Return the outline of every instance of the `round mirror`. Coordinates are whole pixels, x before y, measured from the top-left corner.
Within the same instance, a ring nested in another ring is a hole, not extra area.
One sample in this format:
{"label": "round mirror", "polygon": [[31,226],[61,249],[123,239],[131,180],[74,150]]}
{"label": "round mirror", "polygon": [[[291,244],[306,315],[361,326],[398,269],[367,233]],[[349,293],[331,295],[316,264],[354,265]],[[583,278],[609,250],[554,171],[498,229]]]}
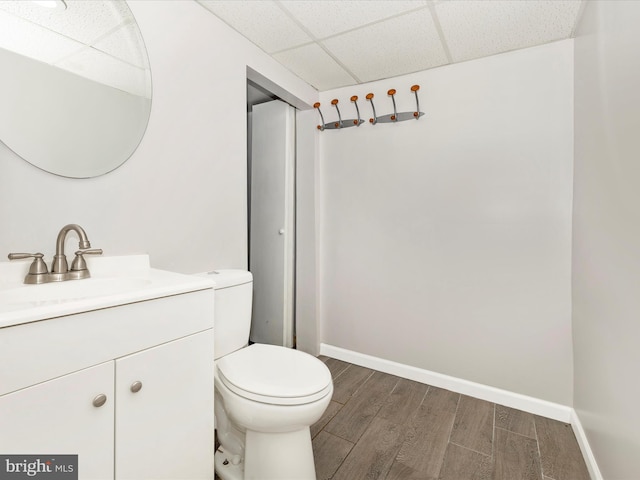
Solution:
{"label": "round mirror", "polygon": [[104,174],[118,167],[132,155],[144,135],[151,110],[151,78],[147,55],[140,31],[126,3],[120,0],[0,0],[0,136],[0,140],[15,153],[38,168],[64,177],[87,178]]}

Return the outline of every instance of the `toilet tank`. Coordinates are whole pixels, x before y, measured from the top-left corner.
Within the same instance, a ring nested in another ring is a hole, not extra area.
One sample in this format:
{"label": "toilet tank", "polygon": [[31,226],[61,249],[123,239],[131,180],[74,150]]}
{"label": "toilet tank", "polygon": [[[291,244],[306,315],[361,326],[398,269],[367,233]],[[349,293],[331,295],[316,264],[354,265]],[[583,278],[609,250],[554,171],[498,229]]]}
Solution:
{"label": "toilet tank", "polygon": [[214,355],[216,359],[244,347],[248,344],[251,323],[252,301],[252,276],[250,272],[243,270],[218,270],[213,272],[209,272],[208,277],[216,283],[215,291],[214,326]]}

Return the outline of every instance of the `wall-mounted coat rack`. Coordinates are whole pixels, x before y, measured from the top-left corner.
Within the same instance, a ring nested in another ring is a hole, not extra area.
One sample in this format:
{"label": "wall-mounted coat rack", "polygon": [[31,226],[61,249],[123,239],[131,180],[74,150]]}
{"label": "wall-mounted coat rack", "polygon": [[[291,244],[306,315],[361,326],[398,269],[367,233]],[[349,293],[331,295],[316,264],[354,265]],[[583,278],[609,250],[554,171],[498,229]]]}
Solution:
{"label": "wall-mounted coat rack", "polygon": [[338,104],[339,103],[338,99],[334,99],[330,102],[336,109],[338,117],[338,121],[336,122],[325,123],[324,118],[320,109],[320,102],[314,103],[314,108],[318,109],[321,118],[322,124],[317,126],[318,129],[322,131],[326,129],[334,129],[347,128],[360,125],[365,122],[360,117],[359,109],[357,103],[358,97],[354,95],[349,100],[354,103],[356,110],[357,118],[355,119],[342,120]]}
{"label": "wall-mounted coat rack", "polygon": [[373,113],[373,118],[370,118],[369,122],[373,125],[380,123],[391,123],[404,121],[414,119],[418,119],[425,114],[420,111],[419,102],[417,93],[420,88],[420,85],[413,85],[410,90],[415,94],[416,106],[416,110],[412,112],[404,112],[398,113],[397,111],[395,99],[396,90],[392,89],[388,90],[387,95],[391,96],[393,107],[393,114],[389,114],[377,117],[373,102],[374,94],[370,92],[366,97],[371,104]]}
{"label": "wall-mounted coat rack", "polygon": [[[413,85],[410,90],[415,94],[416,106],[416,110],[411,112],[397,112],[395,99],[396,89],[390,89],[387,93],[391,98],[393,106],[393,113],[377,117],[373,100],[375,94],[371,93],[366,95],[366,99],[370,102],[374,116],[368,121],[373,125],[380,123],[394,123],[413,119],[417,120],[425,114],[420,109],[418,95],[419,85]],[[338,104],[338,99],[334,99],[330,102],[336,109],[338,117],[338,121],[325,123],[323,115],[320,109],[320,102],[315,103],[314,106],[318,111],[322,124],[317,126],[318,130],[349,128],[347,127],[358,126],[365,122],[360,117],[360,113],[357,103],[358,97],[354,95],[349,99],[355,104],[357,119],[342,120]]]}

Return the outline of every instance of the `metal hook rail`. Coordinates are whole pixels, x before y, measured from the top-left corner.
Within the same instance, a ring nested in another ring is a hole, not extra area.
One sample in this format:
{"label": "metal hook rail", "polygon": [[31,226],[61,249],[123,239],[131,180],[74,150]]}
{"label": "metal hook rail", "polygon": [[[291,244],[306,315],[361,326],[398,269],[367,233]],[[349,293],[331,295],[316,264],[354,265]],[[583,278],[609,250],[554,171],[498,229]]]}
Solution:
{"label": "metal hook rail", "polygon": [[425,113],[420,111],[418,95],[417,93],[420,88],[420,85],[413,85],[410,90],[415,94],[416,104],[416,110],[412,112],[404,112],[398,113],[397,111],[395,99],[396,89],[391,89],[386,93],[391,97],[393,108],[393,113],[377,117],[375,109],[373,102],[374,93],[370,93],[365,97],[370,101],[373,112],[373,117],[369,120],[372,125],[379,123],[394,123],[413,119],[418,120]]}
{"label": "metal hook rail", "polygon": [[325,123],[324,118],[320,109],[320,102],[316,102],[314,106],[319,112],[322,124],[316,127],[323,132],[326,129],[336,129],[347,128],[355,126],[359,127],[365,121],[361,119],[359,109],[357,103],[358,97],[354,95],[350,99],[355,105],[357,115],[357,119],[342,120],[341,114],[338,105],[338,99],[332,99],[331,104],[335,107],[338,117],[338,121]]}
{"label": "metal hook rail", "polygon": [[[377,117],[373,100],[374,94],[369,92],[365,98],[372,105],[373,117],[368,120],[373,125],[380,123],[394,123],[413,119],[417,120],[425,114],[420,109],[418,95],[419,85],[413,85],[410,90],[414,93],[416,102],[416,110],[411,112],[402,112],[398,113],[395,100],[396,89],[391,89],[386,93],[391,97],[393,108],[393,113]],[[326,129],[338,129],[359,126],[365,122],[361,118],[357,102],[358,97],[354,95],[349,100],[355,104],[357,119],[342,120],[341,114],[338,105],[338,99],[334,99],[330,102],[336,109],[338,120],[337,122],[330,122],[326,123],[320,108],[320,102],[315,103],[314,106],[318,111],[322,123],[316,127],[322,131]]]}

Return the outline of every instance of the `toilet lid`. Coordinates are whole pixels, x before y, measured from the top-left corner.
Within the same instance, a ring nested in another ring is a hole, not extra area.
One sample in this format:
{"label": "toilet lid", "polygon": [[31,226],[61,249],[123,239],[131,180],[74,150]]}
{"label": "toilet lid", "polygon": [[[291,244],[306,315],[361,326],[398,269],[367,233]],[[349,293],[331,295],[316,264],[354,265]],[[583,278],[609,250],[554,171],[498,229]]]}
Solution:
{"label": "toilet lid", "polygon": [[245,397],[266,403],[287,404],[299,404],[311,402],[323,397],[331,391],[332,381],[330,372],[322,361],[301,351],[273,345],[255,344],[218,359],[217,366],[221,380],[234,392]]}

